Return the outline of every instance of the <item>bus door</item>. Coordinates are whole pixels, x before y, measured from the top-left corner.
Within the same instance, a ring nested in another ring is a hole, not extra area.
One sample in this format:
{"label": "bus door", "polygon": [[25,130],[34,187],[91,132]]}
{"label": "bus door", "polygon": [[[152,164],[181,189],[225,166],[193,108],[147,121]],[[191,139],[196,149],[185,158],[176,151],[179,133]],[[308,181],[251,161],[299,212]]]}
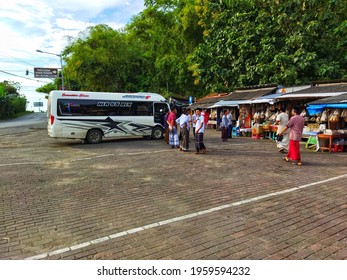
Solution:
{"label": "bus door", "polygon": [[164,125],[164,118],[166,109],[170,109],[169,108],[167,103],[154,103],[154,122],[156,123],[160,123],[163,127]]}

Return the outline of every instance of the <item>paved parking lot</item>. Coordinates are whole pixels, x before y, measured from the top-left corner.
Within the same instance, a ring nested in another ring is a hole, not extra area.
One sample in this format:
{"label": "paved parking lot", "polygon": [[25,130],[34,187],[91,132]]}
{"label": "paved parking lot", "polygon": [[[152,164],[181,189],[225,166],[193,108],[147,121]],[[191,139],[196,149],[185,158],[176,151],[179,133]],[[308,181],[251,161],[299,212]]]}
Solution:
{"label": "paved parking lot", "polygon": [[161,141],[150,141],[142,138],[106,141],[98,145],[89,145],[73,140],[57,140],[48,138],[44,124],[30,124],[25,126],[0,128],[0,259],[217,259],[347,259],[347,153],[315,152],[302,147],[303,166],[295,166],[282,160],[272,140],[257,140],[246,137],[235,138],[228,142],[220,142],[220,132],[209,129],[204,139],[209,153],[197,156],[193,151],[185,153],[170,148]]}

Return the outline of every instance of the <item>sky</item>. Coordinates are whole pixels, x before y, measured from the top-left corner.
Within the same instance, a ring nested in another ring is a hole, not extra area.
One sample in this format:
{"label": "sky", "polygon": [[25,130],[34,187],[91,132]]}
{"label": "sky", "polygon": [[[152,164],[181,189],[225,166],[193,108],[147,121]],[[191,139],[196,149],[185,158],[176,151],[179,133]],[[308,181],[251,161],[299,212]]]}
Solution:
{"label": "sky", "polygon": [[[34,90],[52,81],[48,79],[34,77],[34,67],[45,68],[60,68],[60,56],[35,52],[39,50],[59,55],[69,42],[68,38],[77,38],[79,33],[96,24],[106,24],[115,29],[121,28],[131,21],[132,17],[140,13],[144,8],[144,0],[24,0],[0,0],[0,82],[5,80],[21,83],[20,94],[25,95],[29,102],[26,110],[38,111],[40,109],[33,106],[35,102],[43,102],[46,106],[45,95]],[[30,72],[26,76],[26,70]]]}

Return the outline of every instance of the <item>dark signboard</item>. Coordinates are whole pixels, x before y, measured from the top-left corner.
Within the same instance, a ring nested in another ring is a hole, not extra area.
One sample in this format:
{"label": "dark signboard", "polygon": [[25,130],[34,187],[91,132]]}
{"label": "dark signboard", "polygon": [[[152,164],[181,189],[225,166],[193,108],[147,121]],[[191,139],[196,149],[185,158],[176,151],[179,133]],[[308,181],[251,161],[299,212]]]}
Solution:
{"label": "dark signboard", "polygon": [[33,102],[33,106],[36,107],[43,107],[43,102]]}
{"label": "dark signboard", "polygon": [[57,78],[58,76],[58,69],[56,68],[34,68],[34,77],[37,78]]}

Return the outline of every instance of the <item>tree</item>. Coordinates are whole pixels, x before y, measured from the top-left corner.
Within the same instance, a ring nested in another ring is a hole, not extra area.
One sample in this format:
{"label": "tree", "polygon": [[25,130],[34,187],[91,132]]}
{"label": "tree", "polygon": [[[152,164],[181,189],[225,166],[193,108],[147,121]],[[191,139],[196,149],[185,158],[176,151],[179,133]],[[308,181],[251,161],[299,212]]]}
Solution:
{"label": "tree", "polygon": [[50,91],[54,90],[58,90],[58,87],[56,83],[50,83],[46,84],[36,89],[37,93],[38,92],[49,94],[50,92]]}
{"label": "tree", "polygon": [[143,55],[146,59],[148,83],[150,87],[161,93],[166,92],[168,96],[177,93],[182,96],[187,96],[193,94],[200,94],[202,87],[193,85],[194,80],[188,68],[189,64],[189,56],[196,47],[202,40],[202,28],[197,24],[199,20],[195,11],[194,0],[175,1],[165,0],[162,1],[145,1],[147,8],[139,15],[135,17],[130,25],[126,29],[129,35],[131,42],[135,40],[144,47]]}
{"label": "tree", "polygon": [[20,85],[20,84],[16,82],[6,81],[5,81],[0,83],[0,119],[10,118],[21,112],[25,112],[26,108],[26,98],[22,96],[19,95]]}
{"label": "tree", "polygon": [[62,54],[66,63],[65,72],[70,89],[100,91],[150,91],[160,93],[167,97],[175,95],[186,98],[189,94],[199,98],[210,92],[230,92],[236,87],[273,83],[290,86],[304,84],[314,80],[338,79],[347,78],[347,7],[344,0],[296,0],[290,1],[236,0],[145,0],[146,8],[139,14],[122,30],[116,31],[105,25],[99,25],[89,28],[69,44]]}
{"label": "tree", "polygon": [[195,51],[191,59],[194,72],[200,82],[205,83],[209,89],[215,90],[227,89],[231,90],[235,87],[258,84],[273,83],[292,85],[306,83],[313,80],[342,78],[347,76],[346,67],[346,22],[347,6],[343,0],[301,0],[287,1],[235,0],[213,1],[201,0],[196,3],[200,20],[200,24],[204,29],[204,42]]}
{"label": "tree", "polygon": [[102,91],[128,91],[128,78],[132,75],[131,71],[132,67],[132,52],[127,43],[125,34],[121,32],[116,31],[105,25],[99,25],[89,28],[75,41],[70,44],[64,51],[64,55],[67,63],[64,72],[71,80],[76,82],[77,90]]}

